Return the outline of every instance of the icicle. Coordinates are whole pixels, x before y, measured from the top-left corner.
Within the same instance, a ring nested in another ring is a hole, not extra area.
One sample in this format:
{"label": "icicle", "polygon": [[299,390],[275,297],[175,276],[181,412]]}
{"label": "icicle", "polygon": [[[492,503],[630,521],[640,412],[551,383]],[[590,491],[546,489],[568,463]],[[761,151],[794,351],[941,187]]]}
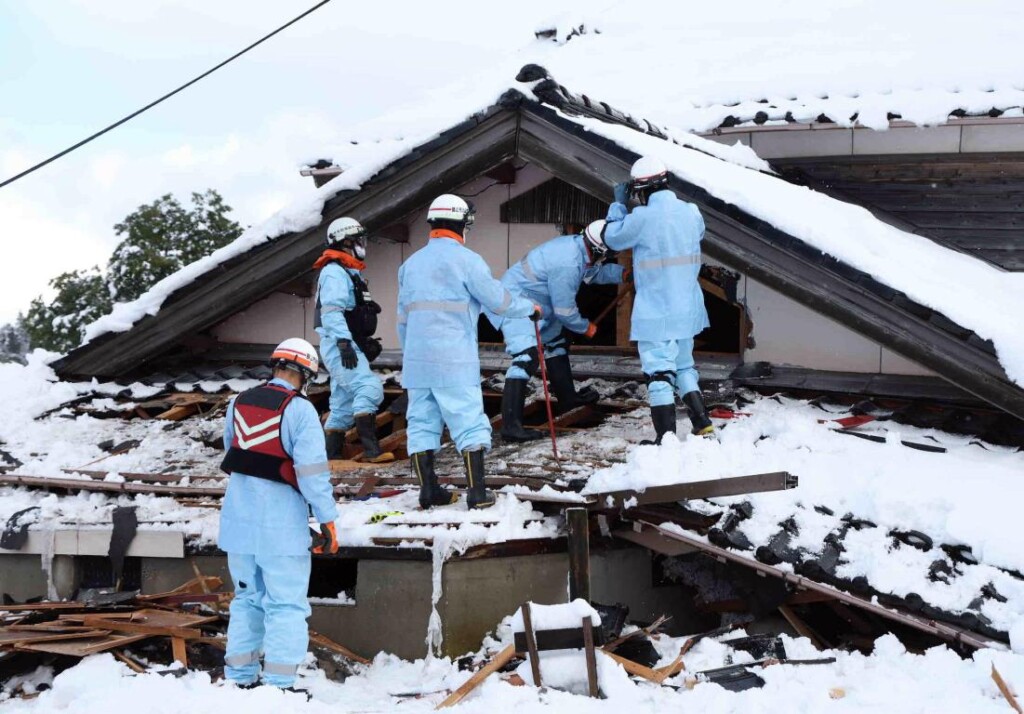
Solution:
{"label": "icicle", "polygon": [[448,557],[456,550],[455,543],[451,539],[435,536],[432,547],[432,608],[426,636],[426,642],[428,650],[426,660],[428,664],[439,651],[443,641],[442,622],[437,607],[443,591],[442,582],[443,566]]}
{"label": "icicle", "polygon": [[42,532],[43,538],[43,545],[40,557],[42,570],[47,574],[47,599],[53,601],[58,599],[53,577],[53,563],[55,547],[55,530],[51,528]]}

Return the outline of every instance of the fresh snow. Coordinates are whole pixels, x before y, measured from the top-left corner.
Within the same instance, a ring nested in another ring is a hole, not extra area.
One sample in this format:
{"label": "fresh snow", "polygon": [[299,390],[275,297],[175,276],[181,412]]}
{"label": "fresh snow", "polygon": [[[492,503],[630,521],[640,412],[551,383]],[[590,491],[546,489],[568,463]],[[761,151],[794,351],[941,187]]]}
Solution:
{"label": "fresh snow", "polygon": [[[966,610],[988,581],[1009,601],[986,600],[980,610],[1001,630],[1010,631],[1024,623],[1024,582],[1004,570],[1024,571],[1024,556],[1015,527],[1024,493],[1024,452],[985,445],[966,437],[879,421],[859,429],[888,437],[885,445],[831,432],[834,425],[817,421],[835,416],[800,401],[782,398],[762,399],[743,407],[751,416],[726,422],[716,439],[666,436],[662,446],[637,446],[626,453],[626,462],[593,472],[583,493],[598,493],[768,472],[787,471],[800,477],[797,489],[712,500],[721,506],[748,500],[754,507],[753,516],[738,527],[756,546],[767,543],[786,519],[793,517],[800,531],[790,545],[820,553],[825,535],[841,526],[841,517],[848,513],[875,522],[879,527],[847,533],[841,576],[865,575],[875,588],[901,596],[914,592],[932,604],[953,612]],[[931,581],[926,575],[935,555],[908,547],[894,548],[888,531],[921,530],[939,544],[968,544],[980,564],[961,567],[964,573],[947,584]],[[605,434],[633,435],[638,420],[646,428],[641,411],[635,421],[625,416],[605,422]],[[930,453],[903,447],[901,440],[929,443],[933,438],[948,449],[947,453]],[[835,513],[831,516],[813,510],[822,505]],[[620,449],[611,439],[610,451]]]}
{"label": "fresh snow", "polygon": [[[577,599],[564,604],[546,605],[530,602],[531,622],[535,632],[558,629],[569,629],[580,628],[583,617],[589,617],[592,625],[598,627],[601,623],[600,614],[583,599]],[[525,627],[523,613],[521,607],[513,616],[509,624],[513,632],[525,632]]]}
{"label": "fresh snow", "polygon": [[[573,664],[541,657],[546,688],[514,687],[492,675],[456,708],[458,712],[490,714],[558,711],[568,714],[591,714],[630,711],[699,711],[743,714],[789,710],[803,714],[845,712],[897,712],[911,714],[953,711],[977,714],[1003,714],[1010,710],[990,677],[993,665],[1018,693],[1024,685],[1024,656],[983,650],[964,660],[946,647],[936,647],[919,654],[909,653],[893,635],[877,639],[872,655],[829,650],[818,652],[807,640],[782,636],[789,656],[795,659],[837,658],[835,664],[810,666],[778,665],[756,670],[766,683],[763,688],[734,693],[711,683],[687,684],[693,672],[725,665],[729,653],[739,662],[749,661],[743,653],[731,653],[719,640],[703,640],[684,657],[685,671],[667,681],[668,688],[632,680],[610,659],[598,654],[599,680],[607,699],[593,699],[554,689],[549,685],[564,682],[577,689],[581,656],[571,658]],[[309,689],[313,700],[269,687],[244,690],[212,680],[207,672],[190,672],[177,677],[150,672],[138,676],[108,653],[90,657],[56,676],[44,667],[26,678],[28,693],[52,681],[52,686],[31,700],[7,699],[2,706],[13,714],[28,713],[124,714],[140,710],[140,701],[151,714],[191,714],[195,712],[242,711],[254,714],[308,713],[338,714],[400,711],[425,714],[471,676],[446,657],[408,662],[383,653],[342,682],[327,681],[324,673],[307,665],[301,669],[299,686]],[[654,642],[664,667],[673,661],[684,639],[663,637]],[[15,682],[7,682],[2,697],[7,697]],[[529,680],[529,667],[520,667],[519,674]],[[720,640],[744,635],[741,630]]]}

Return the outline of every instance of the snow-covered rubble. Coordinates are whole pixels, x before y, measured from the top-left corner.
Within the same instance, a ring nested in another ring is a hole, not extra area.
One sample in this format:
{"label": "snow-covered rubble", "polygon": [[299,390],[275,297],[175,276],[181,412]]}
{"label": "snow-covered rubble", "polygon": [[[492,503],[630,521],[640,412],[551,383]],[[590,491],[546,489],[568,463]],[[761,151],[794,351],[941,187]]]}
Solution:
{"label": "snow-covered rubble", "polygon": [[[893,635],[880,637],[871,656],[840,651],[816,651],[808,640],[782,637],[789,657],[796,659],[835,657],[835,664],[814,666],[776,665],[757,670],[766,685],[736,694],[710,682],[686,685],[691,673],[724,665],[728,650],[719,640],[703,640],[684,657],[685,670],[661,687],[628,678],[619,665],[599,654],[599,682],[606,699],[592,699],[551,688],[515,687],[492,675],[456,708],[461,712],[565,712],[571,714],[689,710],[722,713],[797,711],[803,714],[845,712],[900,712],[904,714],[958,712],[1002,714],[1009,710],[990,675],[993,665],[1017,692],[1024,681],[1024,656],[983,650],[965,660],[943,646],[917,654],[909,653]],[[343,682],[328,681],[323,672],[307,666],[300,669],[300,686],[309,689],[313,700],[266,686],[247,691],[212,681],[207,672],[190,672],[181,676],[163,676],[154,672],[137,675],[110,655],[101,653],[54,677],[52,670],[41,670],[26,678],[30,689],[53,683],[32,700],[4,700],[5,712],[39,712],[72,711],[82,714],[116,714],[141,711],[140,702],[153,714],[186,714],[209,711],[245,711],[254,714],[368,712],[428,712],[470,676],[449,659],[439,658],[409,662],[382,653]],[[674,660],[684,638],[662,638],[654,642],[664,667]]]}

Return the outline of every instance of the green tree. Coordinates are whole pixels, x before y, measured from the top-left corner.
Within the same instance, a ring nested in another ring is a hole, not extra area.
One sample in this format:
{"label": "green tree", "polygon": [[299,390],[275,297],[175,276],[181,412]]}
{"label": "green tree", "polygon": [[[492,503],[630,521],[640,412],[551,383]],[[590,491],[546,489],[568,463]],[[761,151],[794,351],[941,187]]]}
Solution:
{"label": "green tree", "polygon": [[215,190],[210,189],[203,193],[192,193],[192,206],[189,211],[172,195],[168,194],[149,204],[141,206],[114,227],[116,234],[122,238],[109,261],[107,274],[114,300],[122,302],[133,300],[148,290],[152,285],[183,267],[207,255],[237,238],[242,232],[241,226],[226,215],[232,210]]}
{"label": "green tree", "polygon": [[105,277],[96,265],[86,270],[66,272],[51,280],[49,284],[56,292],[54,299],[48,303],[40,296],[32,301],[22,323],[32,346],[65,353],[80,343],[83,327],[110,311],[112,304],[110,293]]}
{"label": "green tree", "polygon": [[22,323],[33,346],[65,353],[80,344],[84,327],[110,311],[114,301],[127,302],[139,297],[157,282],[232,241],[242,233],[242,227],[227,216],[232,210],[215,190],[209,189],[203,193],[191,193],[191,208],[186,208],[170,193],[149,204],[141,206],[113,227],[120,239],[103,273],[98,267],[64,273],[49,282],[57,294],[52,301],[46,303],[41,296],[33,300]]}
{"label": "green tree", "polygon": [[15,322],[6,324],[0,327],[0,363],[15,362],[25,364],[25,357],[30,347],[29,338],[25,326],[25,316],[19,315]]}

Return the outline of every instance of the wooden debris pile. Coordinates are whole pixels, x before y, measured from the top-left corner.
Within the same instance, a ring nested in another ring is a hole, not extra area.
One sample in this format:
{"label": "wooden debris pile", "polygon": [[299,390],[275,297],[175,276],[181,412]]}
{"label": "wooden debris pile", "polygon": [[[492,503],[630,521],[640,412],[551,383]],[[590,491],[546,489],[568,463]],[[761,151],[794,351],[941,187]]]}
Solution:
{"label": "wooden debris pile", "polygon": [[[233,593],[220,591],[224,584],[220,578],[200,575],[172,591],[147,595],[129,592],[82,592],[78,602],[41,602],[0,606],[0,681],[31,670],[42,664],[49,664],[60,670],[72,666],[80,659],[98,653],[109,653],[137,673],[168,666],[208,670],[216,679],[222,670],[226,641],[227,611]],[[331,659],[333,670],[339,670],[339,657],[350,663],[369,664],[367,660],[321,634],[310,632],[310,645],[319,657]]]}

